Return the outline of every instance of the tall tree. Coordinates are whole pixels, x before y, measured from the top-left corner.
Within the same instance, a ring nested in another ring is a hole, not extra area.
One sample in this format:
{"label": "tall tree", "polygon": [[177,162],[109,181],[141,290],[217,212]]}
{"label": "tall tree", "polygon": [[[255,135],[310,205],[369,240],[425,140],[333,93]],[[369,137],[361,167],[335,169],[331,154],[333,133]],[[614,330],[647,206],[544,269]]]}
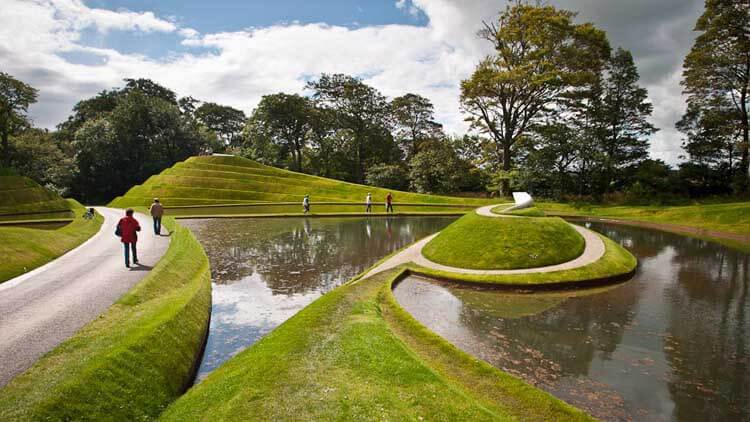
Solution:
{"label": "tall tree", "polygon": [[393,118],[395,125],[395,137],[404,152],[407,156],[407,161],[417,153],[420,143],[429,139],[443,138],[442,129],[442,125],[435,121],[433,104],[426,98],[416,94],[408,93],[409,94],[394,98],[391,103]]}
{"label": "tall tree", "polygon": [[[749,119],[750,107],[750,3],[746,0],[706,0],[704,12],[696,23],[695,30],[700,33],[685,60],[682,84],[684,88],[684,93],[688,95],[689,113],[701,109],[716,109],[717,113],[726,117],[723,125],[738,132],[740,140],[737,146],[740,158],[739,167],[742,180],[743,189],[747,189],[747,180],[750,169],[750,123]],[[707,139],[688,136],[687,143],[700,142]],[[735,109],[737,113],[728,113],[722,109],[727,104]]]}
{"label": "tall tree", "polygon": [[536,120],[566,92],[584,84],[596,76],[598,70],[609,55],[609,45],[604,32],[587,23],[573,24],[574,13],[549,6],[533,6],[516,2],[501,14],[497,24],[486,24],[480,35],[494,44],[496,53],[484,59],[469,79],[463,81],[461,85],[461,104],[473,129],[491,138],[495,142],[496,156],[504,171],[509,171],[513,164],[514,145],[525,136]]}
{"label": "tall tree", "polygon": [[30,105],[36,102],[38,91],[31,86],[23,82],[4,72],[0,72],[0,140],[2,144],[3,165],[10,167],[11,162],[10,137],[16,135],[23,129],[29,126],[29,121],[26,114]]}
{"label": "tall tree", "polygon": [[297,171],[303,171],[303,151],[306,145],[308,138],[311,134],[316,116],[313,103],[310,99],[299,95],[281,93],[263,96],[247,123],[246,132],[248,137],[247,141],[251,144],[269,142],[278,147],[279,153],[283,156],[290,156],[292,163],[292,168]]}
{"label": "tall tree", "polygon": [[337,128],[347,130],[351,135],[354,164],[353,181],[363,183],[367,165],[382,162],[387,162],[393,159],[395,144],[390,133],[390,105],[385,96],[374,88],[367,85],[357,78],[341,74],[322,74],[318,80],[309,82],[306,87],[313,91],[313,98],[320,106],[331,111],[335,117],[335,124]]}
{"label": "tall tree", "polygon": [[[240,146],[242,142],[242,131],[245,125],[247,119],[244,112],[229,106],[220,105],[215,103],[207,102],[202,104],[194,111],[194,115],[197,120],[211,130],[229,146]],[[189,106],[184,101],[182,106]]]}

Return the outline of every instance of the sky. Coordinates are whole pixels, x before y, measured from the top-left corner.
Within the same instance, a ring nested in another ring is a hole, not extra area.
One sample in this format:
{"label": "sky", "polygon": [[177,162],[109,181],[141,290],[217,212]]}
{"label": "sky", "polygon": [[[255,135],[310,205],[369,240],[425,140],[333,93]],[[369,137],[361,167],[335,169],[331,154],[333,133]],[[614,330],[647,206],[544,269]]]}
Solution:
{"label": "sky", "polygon": [[[437,117],[449,133],[464,133],[467,128],[459,108],[459,83],[470,75],[480,59],[491,52],[491,45],[475,36],[484,21],[492,21],[507,4],[507,0],[210,0],[0,0],[0,69],[40,90],[39,101],[29,111],[36,125],[52,129],[67,118],[76,102],[104,90],[122,86],[124,78],[149,78],[184,96],[230,105],[250,113],[263,95],[281,92],[304,94],[305,82],[323,73],[345,73],[358,76],[391,98],[411,91],[429,98],[435,105]],[[661,130],[651,138],[651,155],[672,164],[679,163],[681,136],[673,127],[686,108],[679,84],[682,71],[682,61],[696,37],[692,29],[703,8],[703,0],[548,0],[554,6],[578,12],[577,22],[591,22],[607,32],[613,48],[620,46],[632,52],[654,108],[652,122]]]}

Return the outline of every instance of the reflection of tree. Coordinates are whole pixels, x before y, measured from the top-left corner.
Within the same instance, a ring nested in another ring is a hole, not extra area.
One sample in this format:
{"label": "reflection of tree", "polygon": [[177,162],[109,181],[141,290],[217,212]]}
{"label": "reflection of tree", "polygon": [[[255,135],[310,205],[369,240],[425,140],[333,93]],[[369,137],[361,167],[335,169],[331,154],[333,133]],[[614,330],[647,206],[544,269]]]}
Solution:
{"label": "reflection of tree", "polygon": [[636,252],[639,259],[641,260],[655,257],[662,253],[669,244],[676,240],[682,239],[684,237],[674,234],[656,230],[650,230],[631,226],[608,224],[592,222],[590,228],[600,233],[621,244],[633,252]]}
{"label": "reflection of tree", "polygon": [[204,246],[210,259],[214,281],[218,283],[232,283],[257,272],[275,293],[302,293],[312,291],[327,291],[373,264],[378,259],[392,251],[439,230],[451,222],[451,218],[431,217],[415,218],[357,218],[335,219],[331,218],[311,219],[290,218],[285,219],[211,220],[189,223]]}
{"label": "reflection of tree", "polygon": [[694,240],[677,246],[674,261],[677,265],[679,282],[671,285],[667,290],[667,303],[668,335],[665,341],[665,353],[672,368],[669,390],[676,405],[675,414],[676,419],[717,420],[747,420],[750,402],[750,350],[747,343],[750,332],[750,303],[748,299],[748,285],[750,278],[750,256],[713,244]]}

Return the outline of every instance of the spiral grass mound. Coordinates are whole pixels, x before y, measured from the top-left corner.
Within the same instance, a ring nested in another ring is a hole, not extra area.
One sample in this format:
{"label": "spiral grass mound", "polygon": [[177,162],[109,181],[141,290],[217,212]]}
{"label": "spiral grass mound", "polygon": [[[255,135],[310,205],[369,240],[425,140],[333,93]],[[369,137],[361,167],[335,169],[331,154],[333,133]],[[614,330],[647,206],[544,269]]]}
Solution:
{"label": "spiral grass mound", "polygon": [[436,263],[459,268],[483,270],[505,270],[534,268],[558,264],[573,260],[583,253],[585,246],[584,238],[568,223],[558,217],[515,217],[495,218],[482,216],[475,213],[469,213],[445,229],[425,246],[422,252],[426,258]]}

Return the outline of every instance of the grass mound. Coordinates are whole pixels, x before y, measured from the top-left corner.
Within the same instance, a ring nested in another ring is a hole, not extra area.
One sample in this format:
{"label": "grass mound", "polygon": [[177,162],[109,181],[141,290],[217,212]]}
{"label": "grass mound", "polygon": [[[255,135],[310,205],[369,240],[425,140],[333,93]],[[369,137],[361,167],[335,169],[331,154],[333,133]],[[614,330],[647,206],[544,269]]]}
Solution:
{"label": "grass mound", "polygon": [[434,262],[452,267],[485,270],[498,270],[531,268],[557,264],[569,261],[581,255],[585,247],[585,242],[582,236],[566,222],[559,218],[500,218],[484,217],[473,213],[469,213],[446,228],[426,245],[422,252],[425,257]]}
{"label": "grass mound", "polygon": [[211,295],[209,263],[200,245],[187,228],[176,226],[167,252],[150,274],[97,319],[87,325],[72,337],[39,360],[34,366],[0,390],[0,420],[134,420],[153,419],[188,386],[201,353],[204,335],[209,322]]}
{"label": "grass mound", "polygon": [[50,261],[73,249],[98,232],[104,219],[98,213],[93,220],[85,220],[82,216],[85,211],[84,207],[73,200],[63,200],[67,206],[76,217],[72,222],[54,230],[35,228],[4,226],[0,226],[0,254],[3,258],[0,262],[0,283],[25,273]]}
{"label": "grass mound", "polygon": [[508,211],[504,211],[508,207],[505,205],[501,205],[496,207],[491,210],[494,213],[504,215],[509,215],[529,217],[545,217],[546,215],[542,210],[536,207],[525,208],[521,209]]}
{"label": "grass mound", "polygon": [[589,420],[585,414],[555,398],[460,351],[422,326],[397,304],[391,293],[391,283],[402,271],[395,270],[339,287],[311,304],[259,341],[224,364],[173,404],[161,417],[165,420],[507,420]]}
{"label": "grass mound", "polygon": [[[289,171],[263,165],[242,157],[207,156],[193,157],[151,177],[141,185],[133,187],[124,195],[112,201],[111,206],[120,208],[149,205],[155,196],[171,211],[175,211],[172,207],[199,205],[208,206],[226,204],[256,204],[285,203],[296,212],[300,212],[302,198],[306,194],[310,194],[314,213],[318,202],[363,204],[368,192],[372,194],[376,211],[383,212],[382,205],[388,192],[392,193],[396,204],[460,205],[470,208],[489,203],[484,199],[437,196],[395,191],[371,186],[366,186]],[[235,209],[228,208],[213,212],[238,214]],[[259,209],[244,210],[253,215]],[[357,209],[360,213],[365,210],[362,204]]]}
{"label": "grass mound", "polygon": [[51,218],[73,218],[74,216],[71,203],[62,198],[56,193],[44,188],[29,178],[17,176],[0,176],[0,221],[25,220]]}

